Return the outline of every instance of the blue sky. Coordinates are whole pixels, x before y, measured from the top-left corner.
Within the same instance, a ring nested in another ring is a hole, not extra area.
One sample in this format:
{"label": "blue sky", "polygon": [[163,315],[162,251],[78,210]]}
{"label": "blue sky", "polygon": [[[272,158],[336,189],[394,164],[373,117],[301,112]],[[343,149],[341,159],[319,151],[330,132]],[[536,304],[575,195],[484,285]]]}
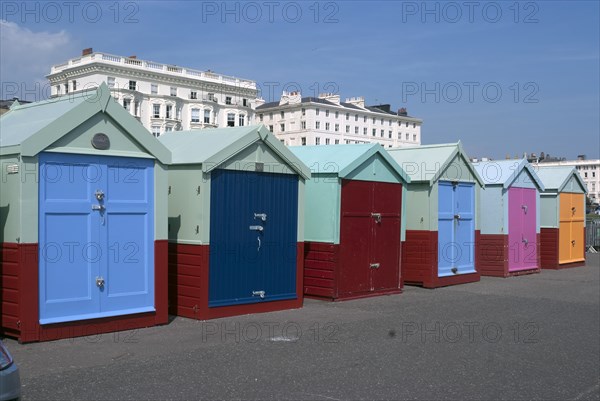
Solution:
{"label": "blue sky", "polygon": [[3,98],[15,94],[21,98],[36,97],[35,81],[43,84],[51,65],[79,55],[82,48],[91,47],[99,51],[208,70],[256,80],[266,101],[279,97],[283,88],[300,88],[305,97],[325,91],[338,91],[341,97],[364,96],[367,104],[390,103],[393,109],[407,107],[409,114],[423,119],[422,137],[424,144],[462,141],[469,155],[502,158],[528,152],[542,152],[572,158],[584,152],[589,158],[600,158],[600,1],[449,2],[394,1],[378,2],[345,1],[167,2],[71,2],[37,2],[3,1],[1,7],[0,78]]}

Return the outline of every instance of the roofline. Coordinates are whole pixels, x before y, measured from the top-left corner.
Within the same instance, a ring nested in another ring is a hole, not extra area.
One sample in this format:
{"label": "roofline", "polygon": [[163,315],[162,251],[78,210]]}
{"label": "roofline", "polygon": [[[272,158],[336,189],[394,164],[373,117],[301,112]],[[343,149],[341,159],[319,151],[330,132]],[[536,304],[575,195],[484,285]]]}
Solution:
{"label": "roofline", "polygon": [[[546,167],[542,167],[543,170],[545,168],[550,169],[558,167],[558,168],[571,167],[571,171],[569,175],[561,184],[556,190],[556,194],[562,192],[564,188],[570,179],[570,176],[574,175],[579,184],[584,191],[585,194],[588,194],[587,186],[577,171],[577,169],[573,166],[548,166]],[[551,193],[552,189],[548,189],[545,193]]]}
{"label": "roofline", "polygon": [[[495,186],[501,186],[505,189],[509,188],[512,185],[519,175],[524,169],[528,171],[531,177],[538,188],[539,191],[544,191],[545,188],[541,180],[535,171],[532,165],[525,159],[520,159],[514,172],[503,182],[486,183],[484,187]],[[504,162],[512,160],[502,160],[496,161],[490,160],[492,161],[478,162],[472,164],[487,164],[497,162]]]}
{"label": "roofline", "polygon": [[[360,108],[358,105],[359,109],[351,109],[344,106],[333,103],[329,104],[322,103],[310,101],[306,103],[286,103],[286,104],[269,107],[264,107],[264,105],[257,106],[254,111],[258,114],[261,112],[279,109],[282,108],[302,108],[302,105],[310,104],[314,105],[318,105],[326,107],[339,108],[346,110],[351,110],[355,113],[360,113],[364,112],[369,113],[380,116],[398,117],[415,122],[423,123],[423,119],[415,117],[407,116],[402,116],[395,114],[383,112],[378,113],[370,110],[366,108]],[[271,103],[272,102],[268,102],[264,104]]]}
{"label": "roofline", "polygon": [[262,125],[256,125],[252,126],[248,126],[248,132],[242,136],[239,140],[243,145],[233,150],[227,148],[222,149],[198,164],[202,164],[202,171],[208,173],[217,168],[231,158],[258,141],[262,141],[266,145],[289,165],[291,169],[306,180],[311,178],[311,173],[309,168],[289,150],[270,132],[266,126]]}

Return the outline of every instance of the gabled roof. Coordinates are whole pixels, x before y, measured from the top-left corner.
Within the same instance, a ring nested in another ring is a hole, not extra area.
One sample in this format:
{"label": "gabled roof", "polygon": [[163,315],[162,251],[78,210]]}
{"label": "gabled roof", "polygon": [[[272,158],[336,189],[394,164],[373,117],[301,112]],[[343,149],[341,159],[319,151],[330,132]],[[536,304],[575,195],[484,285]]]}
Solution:
{"label": "gabled roof", "polygon": [[486,185],[501,185],[506,188],[510,187],[514,182],[522,171],[526,170],[531,178],[533,183],[537,186],[540,191],[544,191],[544,185],[529,162],[525,159],[521,159],[519,160],[509,160],[489,161],[473,163],[474,167],[479,174]]}
{"label": "gabled roof", "polygon": [[373,155],[378,153],[386,161],[402,180],[409,184],[410,179],[394,159],[390,157],[381,145],[373,143],[374,144],[352,144],[330,145],[300,146],[295,146],[289,148],[302,162],[311,168],[313,174],[325,174],[332,173],[336,174],[341,178],[345,178]]}
{"label": "gabled roof", "polygon": [[103,113],[108,115],[136,141],[153,156],[163,163],[168,164],[172,158],[169,151],[156,140],[143,126],[110,96],[110,90],[104,82],[100,87],[85,91],[33,103],[14,106],[6,113],[0,117],[0,153],[7,154],[14,154],[19,153],[24,156],[34,156],[98,113]]}
{"label": "gabled roof", "polygon": [[536,172],[538,176],[544,185],[546,192],[561,192],[568,183],[571,177],[574,176],[576,180],[586,194],[588,192],[585,184],[575,167],[571,166],[538,166]]}
{"label": "gabled roof", "polygon": [[202,164],[203,172],[209,172],[216,168],[223,163],[249,146],[259,141],[263,142],[289,165],[291,169],[306,179],[310,179],[310,170],[291,152],[263,125],[183,131],[175,131],[163,134],[158,140],[172,152],[172,164]]}
{"label": "gabled roof", "polygon": [[464,150],[460,141],[459,142],[447,144],[425,145],[412,147],[388,149],[386,150],[406,172],[410,177],[412,182],[428,182],[430,186],[440,178],[446,169],[457,155],[463,159],[477,182],[482,186],[484,185],[483,181],[477,172],[473,167],[468,156]]}

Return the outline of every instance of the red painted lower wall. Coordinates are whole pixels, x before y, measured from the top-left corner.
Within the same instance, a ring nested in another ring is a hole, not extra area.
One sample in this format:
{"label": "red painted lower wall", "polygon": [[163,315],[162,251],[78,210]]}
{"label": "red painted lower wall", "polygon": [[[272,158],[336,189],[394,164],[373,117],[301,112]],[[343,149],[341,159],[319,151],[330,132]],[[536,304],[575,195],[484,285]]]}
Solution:
{"label": "red painted lower wall", "polygon": [[129,330],[168,323],[167,299],[168,283],[167,256],[168,244],[167,240],[156,240],[155,245],[155,312],[45,325],[39,325],[39,285],[38,244],[27,244],[5,243],[0,244],[0,293],[2,297],[0,301],[0,327],[3,334],[17,338],[21,342],[45,341],[91,335],[124,330]]}
{"label": "red painted lower wall", "polygon": [[309,241],[305,243],[304,256],[304,295],[310,298],[314,298],[333,301],[339,301],[357,299],[375,296],[398,294],[402,292],[403,283],[401,275],[396,288],[374,291],[351,293],[347,293],[339,285],[339,281],[340,269],[345,268],[341,266],[340,257],[340,245],[336,244],[316,242]]}
{"label": "red painted lower wall", "polygon": [[208,308],[209,290],[209,245],[194,245],[169,243],[169,313],[189,318],[202,320],[256,313],[261,313],[282,310],[300,308],[303,304],[303,265],[304,243],[297,243],[297,257],[296,290],[297,298],[293,300],[274,301],[250,304]]}
{"label": "red painted lower wall", "polygon": [[[585,261],[572,263],[559,263],[559,228],[541,228],[540,239],[540,263],[542,269],[558,269],[581,266],[585,265]],[[584,235],[583,237],[585,242],[585,226],[584,229]]]}
{"label": "red painted lower wall", "polygon": [[503,278],[520,275],[536,273],[540,273],[540,235],[538,234],[536,240],[536,244],[537,254],[536,258],[538,266],[531,269],[511,272],[509,270],[509,257],[510,253],[508,239],[508,235],[498,234],[480,234],[480,246],[478,247],[479,261],[479,272],[484,276],[503,277]]}
{"label": "red painted lower wall", "polygon": [[479,281],[480,277],[478,267],[479,231],[475,231],[475,248],[474,252],[476,273],[458,275],[447,277],[438,277],[438,232],[425,230],[406,230],[406,240],[403,244],[402,253],[402,274],[404,282],[408,284],[420,285],[426,288],[433,288]]}

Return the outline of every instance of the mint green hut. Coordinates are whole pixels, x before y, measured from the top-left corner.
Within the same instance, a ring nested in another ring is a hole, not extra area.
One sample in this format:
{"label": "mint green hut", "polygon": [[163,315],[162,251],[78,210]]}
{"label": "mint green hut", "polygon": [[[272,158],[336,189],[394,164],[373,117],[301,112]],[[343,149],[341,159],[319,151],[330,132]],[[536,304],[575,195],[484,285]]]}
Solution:
{"label": "mint green hut", "polygon": [[379,144],[339,145],[291,147],[292,152],[304,163],[311,168],[312,178],[306,187],[305,243],[304,264],[304,293],[308,296],[338,300],[401,292],[402,285],[400,264],[401,241],[404,236],[404,200],[408,178],[400,167]]}
{"label": "mint green hut", "polygon": [[263,125],[255,126],[164,133],[159,139],[172,152],[173,158],[169,171],[170,303],[171,313],[191,318],[205,319],[302,307],[302,261],[304,238],[304,188],[311,171]]}
{"label": "mint green hut", "polygon": [[392,149],[387,151],[403,169],[411,179],[408,189],[406,205],[406,240],[403,245],[403,274],[405,282],[422,285],[429,288],[475,281],[479,280],[476,260],[479,231],[479,190],[483,187],[483,182],[471,163],[460,142],[456,143]]}
{"label": "mint green hut", "polygon": [[1,217],[0,226],[0,315],[2,332],[24,342],[49,340],[167,323],[167,166],[172,155],[132,116],[111,98],[109,88],[104,84],[97,89],[77,94],[24,105],[16,105],[0,118],[0,164],[2,171],[0,198]]}

